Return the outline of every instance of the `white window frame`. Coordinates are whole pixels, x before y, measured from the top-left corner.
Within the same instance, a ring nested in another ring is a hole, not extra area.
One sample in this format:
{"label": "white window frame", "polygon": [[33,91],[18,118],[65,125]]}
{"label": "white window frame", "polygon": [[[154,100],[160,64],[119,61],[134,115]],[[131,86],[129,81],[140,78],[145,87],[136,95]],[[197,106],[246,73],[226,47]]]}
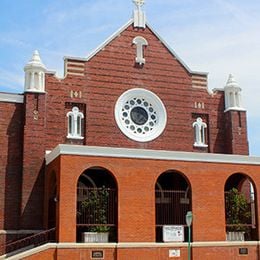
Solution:
{"label": "white window frame", "polygon": [[208,147],[208,145],[206,143],[206,132],[207,124],[204,122],[203,122],[202,118],[198,117],[195,122],[194,122],[192,126],[193,126],[194,130],[194,142],[193,146],[196,147]]}
{"label": "white window frame", "polygon": [[[166,126],[167,120],[167,113],[164,104],[158,96],[152,92],[148,90],[140,88],[136,88],[125,91],[119,98],[116,103],[114,111],[115,117],[116,122],[122,133],[132,140],[140,142],[146,142],[154,140],[162,134]],[[142,125],[136,125],[131,118],[130,111],[133,107],[142,107],[147,112],[148,116],[147,122]],[[130,101],[140,99],[142,103],[139,105],[130,105]],[[126,105],[131,108],[127,112],[125,109]],[[150,106],[152,108],[153,112],[148,111]],[[152,118],[156,112],[156,119]],[[139,127],[141,130],[140,132],[136,131]],[[124,117],[125,112],[127,117],[125,119]],[[148,103],[147,107],[143,104]],[[154,126],[150,127],[151,122]],[[130,121],[128,125],[126,121]],[[136,129],[131,129],[132,126]],[[146,127],[148,129],[146,132]]]}
{"label": "white window frame", "polygon": [[79,108],[75,106],[74,106],[71,111],[70,110],[67,114],[68,122],[68,131],[67,138],[74,139],[84,139],[84,137],[82,135],[82,120],[84,117],[83,113],[79,111]]}

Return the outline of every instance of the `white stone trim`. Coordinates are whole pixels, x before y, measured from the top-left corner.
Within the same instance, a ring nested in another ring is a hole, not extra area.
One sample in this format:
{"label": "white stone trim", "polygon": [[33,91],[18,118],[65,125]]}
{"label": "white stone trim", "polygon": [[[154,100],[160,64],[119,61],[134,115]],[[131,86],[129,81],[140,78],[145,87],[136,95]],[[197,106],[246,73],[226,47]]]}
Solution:
{"label": "white stone trim", "polygon": [[102,147],[91,146],[73,145],[61,144],[56,146],[53,151],[49,154],[45,155],[47,165],[60,155],[67,155],[90,156],[104,157],[125,158],[144,159],[159,160],[182,161],[198,162],[221,163],[239,164],[260,165],[260,157],[246,156],[241,155],[219,154],[208,153],[186,152],[167,151],[161,150],[153,150],[126,148]]}
{"label": "white stone trim", "polygon": [[176,53],[168,43],[157,33],[149,23],[146,23],[147,27],[153,32],[160,41],[168,50],[181,64],[189,73],[199,75],[203,75],[207,76],[208,74],[208,72],[202,72],[192,71],[186,64]]}
{"label": "white stone trim", "polygon": [[[65,56],[64,59],[65,60],[69,59],[81,61],[88,61],[93,57],[100,51],[104,48],[113,40],[121,34],[126,28],[132,24],[133,24],[134,20],[132,19],[130,19],[127,23],[120,28],[113,34],[102,43],[87,56],[87,58],[74,57],[70,56]],[[189,73],[196,75],[203,75],[207,76],[208,74],[208,72],[202,72],[192,71],[185,63],[175,52],[166,42],[151,26],[150,24],[146,22],[146,26],[154,33],[159,40],[168,50],[181,64]]]}
{"label": "white stone trim", "polygon": [[206,143],[206,132],[207,124],[204,122],[203,121],[201,117],[197,117],[196,121],[192,124],[194,130],[195,136],[195,141],[193,145],[195,147],[208,147],[208,145]]}
{"label": "white stone trim", "polygon": [[224,110],[225,113],[229,111],[237,111],[246,112],[247,110],[243,108],[239,107],[230,107]]}
{"label": "white stone trim", "polygon": [[67,71],[66,73],[66,77],[68,75],[83,76],[84,76],[84,73],[77,72],[79,73],[75,72],[71,72]]}
{"label": "white stone trim", "polygon": [[0,102],[4,102],[17,103],[24,103],[24,96],[23,94],[19,94],[5,93],[0,93]]}
{"label": "white stone trim", "polygon": [[136,46],[136,57],[135,61],[140,65],[145,64],[144,51],[144,46],[147,46],[148,44],[147,40],[144,37],[140,36],[136,36],[133,40],[133,44],[137,45]]}
{"label": "white stone trim", "polygon": [[[119,97],[116,103],[114,111],[116,122],[122,133],[132,140],[140,142],[146,142],[151,141],[160,136],[164,130],[166,126],[167,120],[167,115],[166,110],[163,103],[157,95],[152,92],[145,89],[139,88],[135,88],[126,91]],[[134,109],[142,109],[147,117],[145,121],[139,124],[135,122],[132,117],[132,113]]]}
{"label": "white stone trim", "polygon": [[[67,69],[79,71],[83,71],[83,73],[85,68],[83,67],[69,67],[68,65]],[[69,73],[70,73],[70,72],[69,71]]]}
{"label": "white stone trim", "polygon": [[38,51],[36,49],[33,53],[32,59],[26,64],[24,68],[25,76],[24,87],[24,91],[44,93],[45,91],[45,76],[46,68],[42,62]]}
{"label": "white stone trim", "polygon": [[[84,137],[82,135],[82,120],[84,119],[84,115],[81,111],[80,113],[78,106],[74,106],[71,111],[70,110],[67,114],[68,127],[68,131],[67,138],[72,139],[84,139]],[[78,128],[79,125],[79,130]]]}

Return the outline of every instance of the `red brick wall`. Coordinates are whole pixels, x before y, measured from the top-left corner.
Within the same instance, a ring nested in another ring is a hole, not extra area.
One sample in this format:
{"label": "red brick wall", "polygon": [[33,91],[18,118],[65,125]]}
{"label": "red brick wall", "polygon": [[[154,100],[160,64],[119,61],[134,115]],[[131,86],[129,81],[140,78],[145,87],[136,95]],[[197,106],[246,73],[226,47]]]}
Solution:
{"label": "red brick wall", "polygon": [[[232,174],[240,172],[248,175],[252,180],[257,188],[260,185],[259,166],[255,165],[244,165],[213,163],[171,161],[151,160],[89,157],[73,156],[68,156],[62,155],[60,163],[60,171],[58,179],[58,189],[59,201],[57,205],[59,214],[57,217],[58,229],[58,238],[60,242],[76,242],[76,190],[78,178],[84,170],[94,166],[100,166],[110,171],[114,176],[118,185],[118,242],[155,242],[155,199],[154,194],[155,184],[159,176],[167,170],[175,170],[182,173],[190,183],[192,192],[192,210],[194,215],[193,228],[193,241],[226,241],[225,224],[224,187],[227,180]],[[48,175],[53,169],[51,164],[48,170]],[[260,199],[256,196],[258,204]],[[68,227],[66,223],[71,223]]]}
{"label": "red brick wall", "polygon": [[[67,130],[65,102],[71,102],[86,105],[85,126],[85,144],[99,146],[130,147],[151,149],[174,150],[225,153],[230,153],[230,147],[226,147],[227,137],[225,131],[224,97],[221,91],[211,96],[206,89],[192,87],[192,76],[185,69],[148,28],[144,30],[136,30],[130,26],[85,64],[85,76],[77,76],[69,75],[63,80],[59,80],[49,73],[46,81],[47,98],[46,133],[48,137],[46,145],[48,149],[54,148],[57,144],[71,142],[66,140]],[[127,90],[136,87],[150,90],[157,94],[165,104],[168,116],[167,126],[163,134],[154,141],[142,143],[129,140],[117,127],[114,117],[114,107],[119,96]],[[209,149],[199,149],[193,147],[194,137],[192,126],[194,121],[193,114],[198,114],[208,118]],[[136,46],[131,43],[135,36],[142,36],[147,39],[148,45],[145,50],[146,64],[142,67],[135,67]],[[246,137],[245,118],[243,117],[243,129],[245,136],[236,139],[232,146],[234,152],[247,154],[248,150]],[[204,108],[195,108],[195,102],[204,103]],[[76,97],[71,98],[71,91],[81,93]],[[231,123],[237,122],[234,117]],[[235,149],[236,145],[240,147]]]}
{"label": "red brick wall", "polygon": [[0,156],[0,223],[0,229],[16,229],[19,227],[20,205],[21,188],[22,168],[22,154],[23,132],[23,104],[11,103],[0,103],[0,109],[1,113],[0,120],[0,145],[1,149]]}
{"label": "red brick wall", "polygon": [[247,129],[246,112],[242,111],[227,111],[225,117],[226,115],[226,145],[227,153],[236,154],[248,154],[249,152],[248,150]]}
{"label": "red brick wall", "polygon": [[[187,255],[187,248],[185,247],[172,246],[156,247],[139,247],[131,246],[133,247],[105,248],[90,248],[92,247],[85,248],[81,248],[77,247],[71,248],[68,245],[67,249],[66,247],[55,249],[49,249],[23,258],[24,260],[45,259],[52,260],[82,259],[87,260],[91,260],[91,252],[97,250],[103,250],[105,260],[166,260],[171,259],[186,260],[188,256]],[[251,260],[255,260],[259,259],[259,254],[257,251],[257,246],[245,246],[232,245],[228,246],[222,246],[212,247],[208,246],[204,247],[196,247],[192,248],[192,260],[219,260],[220,258],[227,259],[237,260],[238,259]],[[180,249],[180,257],[172,258],[169,257],[169,250],[173,249]],[[248,255],[239,255],[239,248],[248,248]]]}
{"label": "red brick wall", "polygon": [[45,139],[46,141],[45,129],[46,125],[45,120],[45,111],[46,107],[45,102],[45,94],[41,94],[25,93],[25,119],[24,132],[23,155],[23,165],[22,188],[21,211],[21,229],[41,229],[43,224],[43,209],[44,179],[45,163],[44,159],[45,153]]}
{"label": "red brick wall", "polygon": [[[49,260],[60,259],[57,256],[57,250],[55,249],[49,249],[42,252],[38,253],[37,253],[27,257],[24,257],[23,260]],[[69,259],[71,258],[66,258]]]}
{"label": "red brick wall", "polygon": [[[15,104],[1,103],[0,145],[3,149],[0,156],[0,228],[5,229],[40,229],[43,225],[44,160],[45,150],[50,150],[60,143],[76,143],[66,139],[67,131],[67,121],[66,114],[68,110],[67,104],[78,105],[83,108],[85,116],[85,140],[79,144],[99,146],[128,147],[151,149],[192,151],[248,154],[245,113],[241,113],[242,128],[238,129],[237,125],[239,121],[237,114],[232,112],[232,116],[226,117],[223,112],[224,108],[223,92],[218,92],[213,95],[209,95],[206,89],[192,87],[192,77],[180,63],[166,48],[148,28],[144,30],[136,30],[131,25],[89,61],[85,63],[85,76],[68,75],[65,79],[58,79],[50,73],[46,75],[46,94],[25,93],[25,108],[24,137],[23,133],[23,104]],[[168,116],[168,122],[165,130],[161,136],[151,142],[142,143],[131,141],[117,127],[114,117],[114,109],[117,99],[125,91],[135,87],[149,89],[158,95],[165,104]],[[194,114],[199,114],[208,119],[209,143],[207,150],[195,149],[192,126]],[[135,67],[136,46],[132,45],[132,39],[137,36],[142,36],[147,39],[148,45],[145,50],[146,64],[142,67]],[[148,175],[138,181],[139,193],[123,179],[119,192],[120,197],[142,195],[141,191],[142,185],[146,185],[147,180],[151,181],[152,176]],[[155,230],[149,230],[144,235],[143,240],[153,240]],[[127,237],[128,229],[119,234],[120,239],[129,241],[136,238]],[[135,169],[129,174],[134,178],[138,177],[133,172],[142,173],[144,169],[142,164],[138,169],[135,164]],[[194,102],[203,102],[205,108],[195,108]],[[151,196],[147,201],[147,208],[153,207]],[[142,209],[142,205],[137,200],[135,210]],[[122,206],[126,212],[132,211],[131,207]],[[142,220],[136,228],[140,228],[147,221]],[[79,93],[71,98],[71,91]],[[232,130],[228,135],[224,132],[228,129]],[[148,223],[152,224],[153,218],[149,218]],[[123,220],[127,222],[127,216],[122,216]],[[69,213],[70,209],[60,208],[65,211]],[[149,189],[155,184],[149,183]],[[20,226],[19,224],[20,208],[21,212]],[[230,124],[224,125],[227,120]],[[212,178],[209,172],[208,178]]]}

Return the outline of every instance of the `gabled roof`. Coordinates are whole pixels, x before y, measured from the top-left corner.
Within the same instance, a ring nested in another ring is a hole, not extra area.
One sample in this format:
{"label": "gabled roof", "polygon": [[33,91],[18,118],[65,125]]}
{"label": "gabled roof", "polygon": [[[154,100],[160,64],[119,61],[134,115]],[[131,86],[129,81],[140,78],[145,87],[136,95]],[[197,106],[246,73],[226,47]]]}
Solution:
{"label": "gabled roof", "polygon": [[[88,61],[92,58],[107,45],[112,41],[119,35],[128,27],[134,22],[133,18],[132,18],[125,24],[114,33],[102,43],[95,49],[85,58],[76,57],[66,56],[65,55],[64,60],[70,59],[82,61]],[[160,41],[168,50],[180,63],[190,74],[194,74],[205,75],[205,76],[209,73],[205,72],[200,72],[192,71],[185,63],[175,52],[166,42],[146,21],[146,26],[151,30]]]}

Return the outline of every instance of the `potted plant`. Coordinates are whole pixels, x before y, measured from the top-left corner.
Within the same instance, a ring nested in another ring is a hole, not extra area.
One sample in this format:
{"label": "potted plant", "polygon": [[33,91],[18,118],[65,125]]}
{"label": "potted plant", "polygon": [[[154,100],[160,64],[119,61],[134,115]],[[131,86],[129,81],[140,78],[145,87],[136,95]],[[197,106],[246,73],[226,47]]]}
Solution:
{"label": "potted plant", "polygon": [[228,193],[226,197],[226,221],[229,226],[228,228],[227,235],[227,240],[234,241],[244,241],[244,235],[249,232],[249,228],[247,224],[250,220],[251,214],[250,206],[246,197],[243,193],[239,192],[236,188],[232,188]]}
{"label": "potted plant", "polygon": [[84,211],[87,216],[87,223],[90,223],[91,225],[86,232],[83,233],[83,241],[91,243],[102,242],[108,242],[108,239],[110,227],[106,225],[107,221],[108,201],[109,193],[105,186],[100,187],[102,188],[97,188],[89,190],[85,199],[81,203],[81,210]]}

